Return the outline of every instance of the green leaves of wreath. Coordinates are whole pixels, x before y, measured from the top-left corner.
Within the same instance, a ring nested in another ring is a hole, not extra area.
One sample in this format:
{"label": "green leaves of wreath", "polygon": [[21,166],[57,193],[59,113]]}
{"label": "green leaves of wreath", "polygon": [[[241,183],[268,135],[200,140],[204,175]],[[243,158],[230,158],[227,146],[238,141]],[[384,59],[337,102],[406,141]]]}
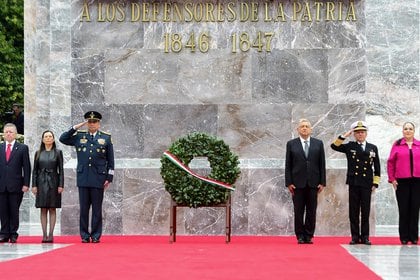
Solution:
{"label": "green leaves of wreath", "polygon": [[[172,144],[168,151],[185,165],[188,165],[194,157],[207,157],[211,170],[209,178],[232,185],[234,184],[240,173],[238,157],[231,152],[228,146],[221,140],[203,133],[196,132],[179,139]],[[191,207],[211,206],[226,202],[229,195],[230,190],[217,186],[199,179],[189,174],[177,166],[166,157],[162,155],[161,162],[161,175],[165,184],[165,188],[170,194],[173,200],[179,205],[183,205]]]}

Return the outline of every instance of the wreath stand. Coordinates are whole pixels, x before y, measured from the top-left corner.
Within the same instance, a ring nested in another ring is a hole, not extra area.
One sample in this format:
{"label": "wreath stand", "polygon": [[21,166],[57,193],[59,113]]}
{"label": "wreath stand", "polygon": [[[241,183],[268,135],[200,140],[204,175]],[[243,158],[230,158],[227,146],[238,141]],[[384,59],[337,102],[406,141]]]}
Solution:
{"label": "wreath stand", "polygon": [[[226,225],[225,230],[225,243],[229,243],[231,239],[231,196],[229,193],[229,196],[226,202],[220,204],[208,206],[202,206],[198,208],[207,207],[224,207],[225,209],[226,216],[225,221]],[[176,242],[176,220],[177,220],[176,216],[177,207],[189,207],[185,205],[180,205],[175,202],[175,201],[171,199],[170,214],[170,237],[169,242],[171,243]]]}

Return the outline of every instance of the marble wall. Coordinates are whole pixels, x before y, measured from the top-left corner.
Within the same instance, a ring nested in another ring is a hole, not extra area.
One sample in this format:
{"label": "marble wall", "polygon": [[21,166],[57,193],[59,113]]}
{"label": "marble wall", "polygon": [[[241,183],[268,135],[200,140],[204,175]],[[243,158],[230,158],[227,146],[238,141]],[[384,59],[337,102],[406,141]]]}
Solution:
{"label": "marble wall", "polygon": [[[284,159],[286,142],[297,135],[295,127],[299,118],[308,118],[314,126],[313,135],[325,141],[327,161],[327,188],[319,197],[317,235],[349,235],[345,157],[329,149],[329,144],[357,119],[367,120],[370,128],[367,140],[379,146],[383,170],[381,184],[373,199],[371,221],[372,235],[395,234],[398,216],[393,191],[387,182],[385,163],[392,142],[401,135],[401,124],[408,119],[419,124],[419,0],[398,1],[385,0],[323,1],[230,1],[238,11],[244,2],[250,7],[259,6],[257,21],[196,21],[186,22],[158,20],[154,22],[131,21],[130,6],[149,1],[25,0],[25,102],[26,140],[32,151],[37,149],[43,129],[52,129],[58,136],[72,124],[80,122],[84,111],[94,109],[103,113],[102,129],[113,134],[116,160],[116,172],[114,184],[105,194],[104,219],[105,234],[133,234],[164,235],[169,233],[169,213],[170,197],[166,191],[159,173],[161,155],[174,140],[192,131],[206,132],[222,138],[240,158],[242,172],[233,195],[233,235],[293,235],[293,210],[290,196],[284,185]],[[178,234],[224,234],[224,210],[219,208],[178,209]],[[66,157],[66,179],[61,216],[61,234],[78,234],[78,198],[75,183],[75,154],[72,148],[61,145]],[[164,33],[181,34],[185,38],[192,33],[209,33],[209,50],[202,53],[198,48],[194,53],[185,44],[180,52],[165,52]],[[263,49],[237,50],[233,52],[231,35],[245,32],[254,40],[258,31],[273,32],[270,50]],[[37,223],[38,211],[33,207],[33,197],[27,194],[22,209],[22,221]],[[283,7],[284,21],[264,21],[266,2],[270,13]],[[190,1],[189,3],[206,3],[207,8],[218,3],[228,6],[229,1]],[[98,21],[102,16],[112,18],[112,4],[119,7],[114,21]],[[349,9],[355,12],[356,20],[345,20]],[[306,6],[311,14],[312,22],[304,15]],[[181,6],[189,1],[170,1]],[[164,1],[153,1],[163,8]],[[316,7],[320,7],[318,21],[316,17]],[[338,11],[344,11],[339,21]]]}

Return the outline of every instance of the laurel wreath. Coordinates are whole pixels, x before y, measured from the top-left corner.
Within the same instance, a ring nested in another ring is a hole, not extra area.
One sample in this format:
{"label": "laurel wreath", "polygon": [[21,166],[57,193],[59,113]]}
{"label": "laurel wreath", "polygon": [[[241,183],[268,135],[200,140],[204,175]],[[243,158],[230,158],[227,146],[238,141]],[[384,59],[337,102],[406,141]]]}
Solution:
{"label": "laurel wreath", "polygon": [[[179,159],[183,164],[188,166],[194,157],[206,157],[210,165],[211,171],[208,177],[215,180],[220,181],[233,186],[240,173],[238,157],[230,151],[229,147],[224,141],[212,136],[202,133],[195,132],[179,139],[172,143],[168,151]],[[165,184],[165,188],[170,194],[173,200],[179,205],[187,206],[195,208],[205,206],[211,206],[226,202],[230,194],[230,190],[219,187],[194,177],[177,166],[163,155],[161,158],[161,175]]]}

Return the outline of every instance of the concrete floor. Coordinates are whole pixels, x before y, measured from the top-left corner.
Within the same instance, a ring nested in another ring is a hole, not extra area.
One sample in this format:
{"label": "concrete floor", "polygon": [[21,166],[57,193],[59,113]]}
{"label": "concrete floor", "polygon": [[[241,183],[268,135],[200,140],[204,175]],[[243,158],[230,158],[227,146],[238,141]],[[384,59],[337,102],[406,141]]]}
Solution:
{"label": "concrete floor", "polygon": [[353,246],[347,245],[343,245],[349,252],[351,254],[377,274],[384,279],[411,279],[409,280],[419,279],[420,263],[420,253],[418,245],[375,245],[369,246],[359,245]]}

